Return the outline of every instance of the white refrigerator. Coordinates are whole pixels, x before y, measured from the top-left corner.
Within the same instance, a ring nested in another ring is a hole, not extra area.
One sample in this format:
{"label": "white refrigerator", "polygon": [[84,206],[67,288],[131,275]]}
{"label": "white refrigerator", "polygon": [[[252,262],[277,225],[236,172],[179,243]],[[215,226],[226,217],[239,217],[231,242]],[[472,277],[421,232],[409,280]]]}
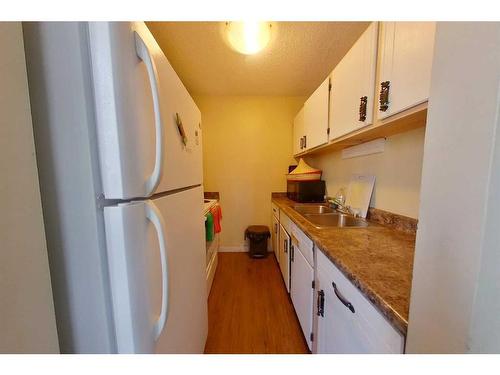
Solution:
{"label": "white refrigerator", "polygon": [[73,353],[203,353],[208,327],[202,180],[201,113],[143,22],[78,23],[27,23],[23,25],[35,140],[39,163],[40,183],[57,322],[61,351]]}

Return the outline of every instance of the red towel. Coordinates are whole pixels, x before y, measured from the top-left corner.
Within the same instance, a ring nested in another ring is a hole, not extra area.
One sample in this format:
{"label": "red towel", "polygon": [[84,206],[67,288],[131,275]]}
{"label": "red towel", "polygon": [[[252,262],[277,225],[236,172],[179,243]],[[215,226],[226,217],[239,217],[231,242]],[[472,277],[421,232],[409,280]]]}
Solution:
{"label": "red towel", "polygon": [[216,204],[215,206],[211,208],[210,212],[212,213],[214,222],[214,232],[216,233],[220,233],[221,231],[221,227],[222,213],[221,208],[219,204]]}

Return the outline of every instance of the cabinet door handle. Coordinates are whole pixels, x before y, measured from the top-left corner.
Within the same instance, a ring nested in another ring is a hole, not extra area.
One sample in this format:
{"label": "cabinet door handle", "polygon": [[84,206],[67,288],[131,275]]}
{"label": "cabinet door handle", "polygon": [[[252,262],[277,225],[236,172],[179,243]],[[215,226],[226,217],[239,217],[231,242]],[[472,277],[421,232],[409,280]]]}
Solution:
{"label": "cabinet door handle", "polygon": [[299,141],[299,144],[301,151],[303,147],[303,137],[301,137]]}
{"label": "cabinet door handle", "polygon": [[286,238],[284,241],[284,253],[287,253],[288,252],[287,247],[288,241]]}
{"label": "cabinet door handle", "polygon": [[324,299],[325,299],[323,290],[319,290],[318,292],[317,301],[317,316],[325,317],[324,316]]}
{"label": "cabinet door handle", "polygon": [[290,259],[292,263],[294,260],[294,246],[295,245],[291,244],[290,249]]}
{"label": "cabinet door handle", "polygon": [[304,140],[303,145],[305,149],[307,146],[306,147],[307,143],[307,138],[305,134],[303,138]]}
{"label": "cabinet door handle", "polygon": [[333,281],[332,284],[335,294],[340,301],[353,313],[355,313],[355,310],[353,305],[341,294],[336,285]]}
{"label": "cabinet door handle", "polygon": [[359,115],[359,121],[363,122],[366,120],[367,110],[367,96],[364,96],[360,98]]}
{"label": "cabinet door handle", "polygon": [[379,99],[379,110],[385,112],[389,107],[389,97],[390,85],[390,81],[385,81],[381,83],[381,87]]}

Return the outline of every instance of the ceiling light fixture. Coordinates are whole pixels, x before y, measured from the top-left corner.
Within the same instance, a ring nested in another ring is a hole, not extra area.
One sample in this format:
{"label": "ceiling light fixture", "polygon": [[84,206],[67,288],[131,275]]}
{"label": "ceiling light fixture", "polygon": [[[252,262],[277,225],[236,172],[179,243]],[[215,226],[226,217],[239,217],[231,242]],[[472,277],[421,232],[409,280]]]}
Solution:
{"label": "ceiling light fixture", "polygon": [[242,54],[250,55],[251,54],[255,54],[265,48],[268,44],[271,38],[271,34],[272,24],[268,22],[241,21],[243,22],[225,22],[225,36],[229,45],[236,51]]}

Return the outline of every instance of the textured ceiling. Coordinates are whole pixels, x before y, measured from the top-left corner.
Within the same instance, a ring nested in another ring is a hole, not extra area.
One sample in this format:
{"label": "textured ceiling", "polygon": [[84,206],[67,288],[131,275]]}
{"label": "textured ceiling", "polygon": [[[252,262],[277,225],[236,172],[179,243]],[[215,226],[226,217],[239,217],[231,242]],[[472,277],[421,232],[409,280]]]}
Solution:
{"label": "textured ceiling", "polygon": [[222,37],[220,22],[146,22],[167,57],[189,91],[193,95],[265,95],[308,96],[323,81],[370,23],[366,22],[273,22],[273,37],[267,48],[255,55],[247,56],[233,51],[227,46]]}

